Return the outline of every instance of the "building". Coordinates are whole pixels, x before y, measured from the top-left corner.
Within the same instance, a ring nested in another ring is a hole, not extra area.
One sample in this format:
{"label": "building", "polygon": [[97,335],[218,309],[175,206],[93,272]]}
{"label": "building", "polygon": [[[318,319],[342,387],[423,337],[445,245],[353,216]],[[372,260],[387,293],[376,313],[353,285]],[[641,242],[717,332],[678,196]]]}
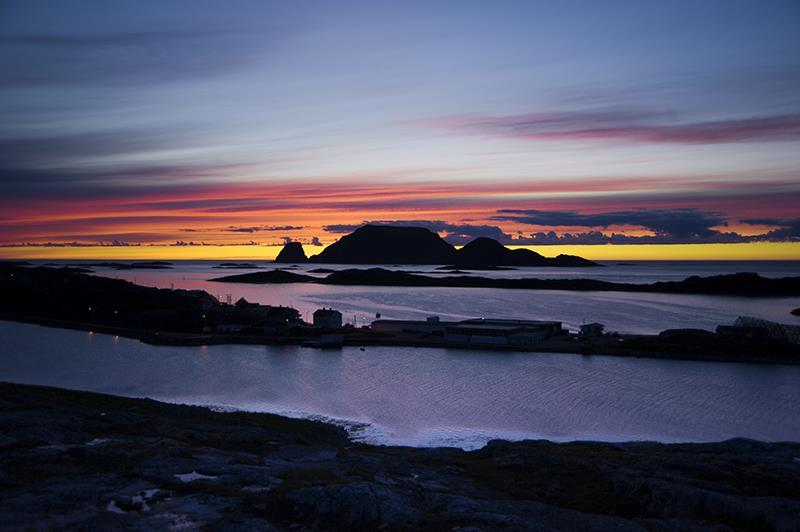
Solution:
{"label": "building", "polygon": [[523,320],[493,319],[474,319],[462,321],[455,325],[447,327],[445,331],[445,339],[449,342],[488,345],[530,346],[541,342],[548,338],[559,335],[564,334],[561,322],[553,321]]}
{"label": "building", "polygon": [[321,309],[317,309],[313,314],[313,326],[319,328],[342,328],[342,313],[331,308],[323,308]]}
{"label": "building", "polygon": [[550,337],[566,333],[560,322],[548,321],[494,319],[473,319],[456,322],[443,322],[436,316],[428,317],[425,321],[405,320],[377,320],[373,322],[371,327],[373,331],[391,334],[412,334],[440,336],[447,342],[461,344],[494,345],[527,346],[536,344]]}
{"label": "building", "polygon": [[443,336],[446,326],[455,325],[460,322],[442,322],[438,316],[430,316],[425,321],[415,320],[398,320],[378,319],[372,322],[371,327],[372,331],[393,334],[423,334]]}
{"label": "building", "polygon": [[[739,316],[735,321],[732,327],[723,329],[717,333],[724,334],[738,334],[742,336],[752,335],[756,334],[759,337],[765,337],[772,340],[789,342],[796,344],[800,344],[800,326],[779,323],[752,317],[743,317]],[[763,331],[756,333],[755,329],[762,329]]]}
{"label": "building", "polygon": [[717,335],[741,337],[763,340],[769,338],[769,330],[765,327],[741,326],[727,325],[718,325],[716,328]]}
{"label": "building", "polygon": [[598,337],[602,337],[604,333],[604,325],[600,323],[595,322],[591,323],[580,325],[580,329],[579,336],[589,338]]}
{"label": "building", "polygon": [[241,309],[245,309],[250,308],[257,307],[260,305],[257,303],[251,303],[247,301],[244,297],[242,297],[238,300],[237,300],[234,306],[237,308]]}

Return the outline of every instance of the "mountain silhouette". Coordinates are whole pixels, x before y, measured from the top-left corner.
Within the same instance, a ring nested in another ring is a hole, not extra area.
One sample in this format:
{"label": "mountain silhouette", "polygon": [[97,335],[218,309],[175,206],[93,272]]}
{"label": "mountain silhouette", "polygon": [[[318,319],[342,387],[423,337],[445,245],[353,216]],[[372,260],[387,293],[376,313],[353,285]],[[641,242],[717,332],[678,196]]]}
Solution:
{"label": "mountain silhouette", "polygon": [[455,247],[445,241],[437,234],[425,228],[376,225],[365,225],[329,246],[319,254],[311,257],[310,261],[316,263],[367,264],[446,264],[454,261],[457,253]]}
{"label": "mountain silhouette", "polygon": [[274,262],[283,263],[305,263],[309,261],[300,242],[287,242],[279,253]]}
{"label": "mountain silhouette", "polygon": [[379,264],[407,264],[455,265],[461,267],[514,266],[525,267],[542,267],[546,266],[575,267],[600,266],[595,263],[577,256],[563,255],[553,258],[547,258],[533,251],[525,249],[511,250],[495,240],[485,237],[477,238],[458,250],[434,232],[421,227],[378,225],[365,225],[344,236],[318,254],[307,259],[301,244],[296,242],[287,243],[274,261],[285,263]]}
{"label": "mountain silhouette", "polygon": [[520,249],[512,250],[504,246],[499,242],[493,239],[485,237],[479,237],[467,244],[457,252],[456,265],[466,268],[473,266],[512,266],[527,267],[562,266],[575,267],[598,266],[598,264],[580,257],[568,255],[560,255],[555,258],[548,258],[528,249]]}

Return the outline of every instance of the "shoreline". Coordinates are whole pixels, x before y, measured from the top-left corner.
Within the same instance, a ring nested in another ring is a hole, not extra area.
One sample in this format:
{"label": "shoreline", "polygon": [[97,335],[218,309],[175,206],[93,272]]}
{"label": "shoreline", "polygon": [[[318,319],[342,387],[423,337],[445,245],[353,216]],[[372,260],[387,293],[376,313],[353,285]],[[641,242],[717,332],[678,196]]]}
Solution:
{"label": "shoreline", "polygon": [[[667,360],[781,365],[800,365],[800,356],[793,358],[778,358],[759,356],[744,356],[722,353],[707,354],[691,352],[690,346],[685,346],[686,352],[672,352],[641,349],[642,342],[650,346],[664,342],[659,335],[622,335],[618,338],[601,338],[605,342],[587,352],[582,344],[569,338],[555,337],[532,346],[480,345],[439,341],[429,337],[387,338],[381,335],[365,336],[363,330],[355,329],[353,335],[342,335],[343,344],[336,347],[322,347],[313,344],[313,337],[228,334],[210,333],[206,334],[171,332],[158,332],[73,321],[0,313],[0,320],[5,321],[34,324],[48,327],[104,334],[138,340],[149,345],[162,345],[186,347],[217,345],[292,345],[313,349],[335,350],[341,347],[365,348],[370,347],[397,347],[455,349],[504,353],[522,353],[554,355],[563,354],[573,354],[587,356],[611,356]],[[669,345],[673,349],[681,346]]]}
{"label": "shoreline", "polygon": [[791,530],[800,505],[800,443],[736,439],[713,443],[594,442],[508,441],[494,440],[477,450],[370,445],[351,442],[342,428],[317,421],[243,412],[217,412],[207,408],[41,386],[0,383],[0,495],[3,499],[0,520],[9,528],[162,529],[166,528],[317,529],[435,530],[461,528],[526,530],[534,524],[541,529],[627,530],[734,526],[738,528]]}
{"label": "shoreline", "polygon": [[278,268],[257,272],[227,275],[206,280],[210,282],[252,284],[259,285],[304,283],[340,286],[370,286],[436,288],[482,288],[524,290],[555,290],[589,292],[622,292],[745,297],[790,297],[800,295],[800,277],[767,278],[754,273],[743,272],[702,277],[691,276],[679,281],[660,281],[640,284],[616,282],[584,278],[547,279],[539,278],[494,278],[471,275],[454,275],[437,277],[404,271],[397,271],[377,267],[366,269],[346,269],[334,271],[322,278]]}

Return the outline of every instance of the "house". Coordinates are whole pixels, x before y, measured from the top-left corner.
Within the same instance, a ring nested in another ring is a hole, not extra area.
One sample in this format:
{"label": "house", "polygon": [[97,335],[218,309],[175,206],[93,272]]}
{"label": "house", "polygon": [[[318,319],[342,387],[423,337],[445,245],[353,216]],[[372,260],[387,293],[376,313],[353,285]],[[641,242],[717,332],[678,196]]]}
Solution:
{"label": "house", "polygon": [[313,314],[313,326],[319,328],[328,328],[333,329],[342,327],[342,313],[331,308],[323,308],[321,309],[317,309]]}
{"label": "house", "polygon": [[499,345],[528,346],[536,344],[550,337],[559,335],[564,333],[561,322],[553,321],[525,320],[499,319],[470,319],[445,328],[445,339],[450,342],[486,345]]}
{"label": "house", "polygon": [[594,322],[592,323],[584,324],[580,326],[579,336],[589,338],[598,337],[602,337],[604,333],[604,325],[600,323]]}
{"label": "house", "polygon": [[748,333],[752,334],[755,329],[765,329],[765,332],[754,334],[763,335],[772,340],[788,342],[796,344],[800,344],[800,325],[794,325],[779,323],[757,318],[740,316],[734,322],[733,327],[744,331],[744,336]]}
{"label": "house", "polygon": [[445,328],[448,326],[455,325],[459,322],[442,322],[438,316],[430,316],[425,321],[415,320],[398,320],[378,319],[372,322],[371,329],[376,332],[395,334],[409,333],[414,334],[427,334],[440,336],[444,334]]}
{"label": "house", "polygon": [[766,327],[750,326],[718,325],[715,332],[719,335],[751,338],[758,339],[765,339],[769,338],[769,331]]}
{"label": "house", "polygon": [[453,343],[467,343],[485,345],[503,345],[526,346],[535,344],[553,336],[564,334],[561,322],[553,321],[502,319],[487,319],[483,318],[463,320],[459,322],[441,321],[438,316],[431,316],[424,321],[406,320],[377,320],[372,323],[371,327],[373,331],[393,334],[418,334],[444,337],[445,341]]}

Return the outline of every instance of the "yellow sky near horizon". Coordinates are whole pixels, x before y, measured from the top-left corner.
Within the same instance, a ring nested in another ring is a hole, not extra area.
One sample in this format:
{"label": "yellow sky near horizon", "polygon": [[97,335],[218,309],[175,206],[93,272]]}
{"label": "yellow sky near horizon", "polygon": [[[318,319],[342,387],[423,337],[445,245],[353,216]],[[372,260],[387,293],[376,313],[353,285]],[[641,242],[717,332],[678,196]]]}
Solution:
{"label": "yellow sky near horizon", "polygon": [[[536,246],[508,246],[514,248],[532,249],[546,256],[565,254],[577,255],[588,259],[602,261],[625,260],[800,260],[800,242],[751,242],[749,243],[707,244],[564,245]],[[282,246],[270,245],[214,245],[198,246],[144,245],[140,246],[95,246],[75,247],[21,246],[0,248],[0,259],[9,260],[31,259],[36,260],[270,260],[275,258]],[[305,245],[307,255],[319,253],[325,247]]]}

